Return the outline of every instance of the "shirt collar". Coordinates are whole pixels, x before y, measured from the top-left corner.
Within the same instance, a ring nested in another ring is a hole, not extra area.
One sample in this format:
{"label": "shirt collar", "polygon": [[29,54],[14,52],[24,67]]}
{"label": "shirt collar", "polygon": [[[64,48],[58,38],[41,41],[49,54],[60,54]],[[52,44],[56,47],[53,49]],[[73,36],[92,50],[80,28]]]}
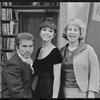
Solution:
{"label": "shirt collar", "polygon": [[[23,62],[26,62],[27,59],[25,58],[17,51],[18,56],[22,59]],[[32,58],[27,58],[30,59]]]}
{"label": "shirt collar", "polygon": [[25,58],[17,51],[18,56],[22,59],[22,61],[27,63],[26,60],[29,60],[31,62],[27,64],[30,64],[30,68],[32,69],[32,74],[34,74],[34,70],[32,66],[33,64],[33,62],[31,58],[25,59],[27,58]]}
{"label": "shirt collar", "polygon": [[[87,48],[87,46],[84,42],[80,42],[78,47],[76,51],[76,55],[80,52],[81,52]],[[65,45],[67,46],[65,47],[68,47],[69,43]]]}

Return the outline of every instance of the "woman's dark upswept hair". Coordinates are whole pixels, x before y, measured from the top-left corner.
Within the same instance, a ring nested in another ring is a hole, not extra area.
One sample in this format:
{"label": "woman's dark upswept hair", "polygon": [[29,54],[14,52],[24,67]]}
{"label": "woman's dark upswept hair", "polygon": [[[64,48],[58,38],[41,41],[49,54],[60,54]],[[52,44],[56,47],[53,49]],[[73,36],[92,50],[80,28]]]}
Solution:
{"label": "woman's dark upswept hair", "polygon": [[55,35],[57,31],[57,25],[56,27],[55,20],[51,17],[47,17],[44,19],[43,20],[39,27],[39,32],[42,28],[47,27],[48,27],[54,30]]}

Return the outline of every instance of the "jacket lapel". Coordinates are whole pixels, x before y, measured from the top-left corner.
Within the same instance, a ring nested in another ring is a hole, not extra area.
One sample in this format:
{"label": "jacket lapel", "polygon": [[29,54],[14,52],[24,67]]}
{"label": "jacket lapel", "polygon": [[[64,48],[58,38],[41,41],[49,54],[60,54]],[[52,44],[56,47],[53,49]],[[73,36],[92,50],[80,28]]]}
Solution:
{"label": "jacket lapel", "polygon": [[31,66],[25,62],[23,62],[25,66],[29,68],[30,71],[32,71]]}
{"label": "jacket lapel", "polygon": [[76,49],[76,54],[74,55],[78,55],[78,53],[79,53],[86,49],[87,47],[88,46],[84,43],[82,42],[81,41],[77,50]]}
{"label": "jacket lapel", "polygon": [[25,66],[32,72],[31,66],[25,62],[24,63],[20,57],[19,57],[17,53],[16,52],[16,56],[21,65]]}

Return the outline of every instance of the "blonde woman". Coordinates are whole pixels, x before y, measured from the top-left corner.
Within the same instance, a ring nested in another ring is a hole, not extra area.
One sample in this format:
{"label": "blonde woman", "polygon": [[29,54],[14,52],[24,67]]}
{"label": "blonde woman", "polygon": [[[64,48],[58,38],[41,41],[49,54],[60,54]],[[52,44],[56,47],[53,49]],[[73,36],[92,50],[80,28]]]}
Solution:
{"label": "blonde woman", "polygon": [[77,19],[71,19],[66,26],[64,30],[63,37],[66,41],[70,41],[62,48],[61,49],[61,53],[63,57],[63,59],[61,69],[61,84],[59,96],[61,98],[95,98],[95,93],[99,92],[99,64],[97,56],[93,48],[89,45],[84,43],[84,41],[86,34],[86,28],[84,24],[81,20],[76,18]]}

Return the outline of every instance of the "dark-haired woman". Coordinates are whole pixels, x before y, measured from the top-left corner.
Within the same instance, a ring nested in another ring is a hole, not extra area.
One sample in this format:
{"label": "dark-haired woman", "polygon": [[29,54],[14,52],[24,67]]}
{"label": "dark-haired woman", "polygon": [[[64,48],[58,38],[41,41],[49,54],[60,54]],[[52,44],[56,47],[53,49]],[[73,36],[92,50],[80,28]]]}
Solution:
{"label": "dark-haired woman", "polygon": [[39,28],[39,34],[42,40],[42,47],[37,51],[37,55],[35,60],[33,66],[35,70],[35,74],[38,76],[38,80],[37,85],[35,91],[35,95],[36,93],[37,98],[57,98],[59,89],[59,84],[60,80],[58,80],[60,76],[60,66],[62,61],[62,57],[58,48],[51,43],[51,40],[55,37],[57,30],[56,26],[55,21],[53,18],[49,17],[47,17],[41,24]]}

